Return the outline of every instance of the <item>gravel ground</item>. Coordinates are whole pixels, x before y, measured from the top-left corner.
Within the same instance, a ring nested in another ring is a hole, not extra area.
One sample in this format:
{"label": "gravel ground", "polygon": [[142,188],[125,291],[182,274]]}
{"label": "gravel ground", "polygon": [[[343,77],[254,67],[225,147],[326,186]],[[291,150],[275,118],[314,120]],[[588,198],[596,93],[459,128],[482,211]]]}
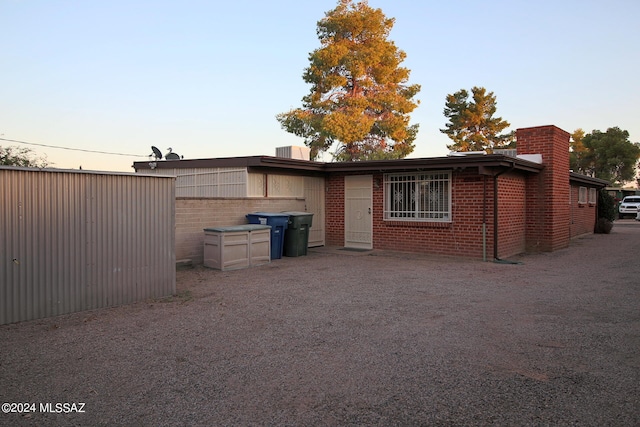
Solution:
{"label": "gravel ground", "polygon": [[[573,241],[571,247],[557,252],[520,256],[515,264],[473,261],[391,252],[353,252],[331,248],[312,249],[306,257],[286,258],[246,270],[223,272],[198,267],[177,272],[178,294],[171,298],[17,324],[0,326],[0,402],[35,402],[35,412],[0,414],[0,425],[154,426],[241,425],[402,425],[625,426],[640,425],[640,222],[617,221],[611,235],[589,235]],[[73,403],[84,413],[68,413],[55,403]]]}

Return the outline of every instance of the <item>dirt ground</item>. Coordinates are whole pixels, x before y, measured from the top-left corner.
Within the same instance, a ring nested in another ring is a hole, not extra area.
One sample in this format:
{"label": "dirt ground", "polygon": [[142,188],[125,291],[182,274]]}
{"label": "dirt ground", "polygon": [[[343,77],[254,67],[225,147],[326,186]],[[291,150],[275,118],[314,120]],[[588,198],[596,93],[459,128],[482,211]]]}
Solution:
{"label": "dirt ground", "polygon": [[311,249],[306,257],[284,258],[263,266],[225,272],[198,267],[177,272],[178,295],[165,299],[23,323],[0,326],[0,403],[16,403],[0,414],[0,425],[153,426],[258,425],[379,425],[480,426],[484,425],[621,426],[640,425],[640,222],[618,220],[610,235],[590,235],[574,240],[569,248],[555,252],[520,256],[508,264],[388,252],[352,252],[334,248]]}

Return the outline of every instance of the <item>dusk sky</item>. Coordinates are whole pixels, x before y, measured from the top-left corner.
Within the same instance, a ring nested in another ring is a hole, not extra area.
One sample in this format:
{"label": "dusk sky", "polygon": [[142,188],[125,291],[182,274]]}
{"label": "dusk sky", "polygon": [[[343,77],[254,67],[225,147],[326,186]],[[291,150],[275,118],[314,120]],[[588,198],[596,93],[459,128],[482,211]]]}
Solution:
{"label": "dusk sky", "polygon": [[[186,159],[275,154],[276,146],[303,145],[303,141],[281,129],[275,115],[298,107],[310,88],[301,78],[310,53],[319,47],[315,23],[338,4],[335,0],[300,1],[288,0],[230,2],[204,1],[119,1],[0,0],[0,138],[53,146],[121,154],[101,154],[0,141],[0,145],[28,147],[58,168],[132,171],[132,162],[148,160],[152,144],[165,153],[169,147]],[[396,19],[390,38],[408,57],[402,65],[411,70],[409,83],[421,84],[420,105],[411,115],[411,123],[421,125],[412,157],[446,156],[449,139],[439,131],[447,121],[443,114],[446,94],[480,85],[497,95],[497,115],[512,123],[510,129],[553,124],[569,132],[581,127],[587,132],[617,126],[630,132],[630,141],[640,143],[640,0],[446,1],[370,0],[369,5]]]}

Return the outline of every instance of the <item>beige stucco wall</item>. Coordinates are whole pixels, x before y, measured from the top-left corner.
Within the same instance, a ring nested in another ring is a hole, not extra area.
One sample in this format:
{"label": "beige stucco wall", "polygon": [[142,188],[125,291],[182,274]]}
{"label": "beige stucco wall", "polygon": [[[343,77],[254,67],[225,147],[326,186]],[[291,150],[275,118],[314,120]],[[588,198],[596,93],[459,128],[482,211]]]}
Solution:
{"label": "beige stucco wall", "polygon": [[175,232],[176,244],[176,260],[190,259],[193,264],[203,264],[204,228],[246,224],[247,222],[245,214],[253,212],[305,211],[305,200],[301,198],[219,198],[215,199],[195,198],[177,198],[176,203],[176,228]]}

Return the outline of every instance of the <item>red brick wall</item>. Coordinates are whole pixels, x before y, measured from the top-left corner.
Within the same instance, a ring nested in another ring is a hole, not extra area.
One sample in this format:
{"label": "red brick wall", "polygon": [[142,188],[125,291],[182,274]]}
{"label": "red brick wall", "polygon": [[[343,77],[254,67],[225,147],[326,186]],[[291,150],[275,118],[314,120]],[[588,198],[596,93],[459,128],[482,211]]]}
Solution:
{"label": "red brick wall", "polygon": [[526,249],[526,202],[525,198],[526,178],[521,174],[511,172],[498,176],[498,258],[504,258],[524,252]]}
{"label": "red brick wall", "polygon": [[[544,169],[539,173],[522,174],[515,171],[498,176],[498,257],[503,258],[527,251],[552,251],[568,246],[570,237],[594,231],[595,206],[577,207],[577,187],[574,206],[570,205],[569,166],[569,134],[553,125],[517,130],[518,154],[542,154]],[[486,256],[490,259],[494,256],[493,207],[493,177],[479,175],[475,170],[452,173],[452,223],[383,221],[384,193],[383,185],[373,186],[373,248],[378,249],[397,250],[481,258],[483,254],[482,246],[483,200],[486,200]],[[328,178],[326,228],[326,244],[342,246],[344,242],[344,175],[336,174]],[[379,173],[373,176],[374,181],[383,183],[383,174]]]}
{"label": "red brick wall", "polygon": [[575,237],[586,234],[593,233],[596,219],[597,207],[596,203],[590,204],[591,203],[581,204],[579,202],[579,189],[580,185],[571,185],[571,202],[570,207],[571,213],[570,236]]}
{"label": "red brick wall", "polygon": [[333,174],[327,177],[326,182],[325,213],[325,244],[331,246],[344,246],[344,218],[345,220],[344,204],[345,200],[344,175],[339,175]]}
{"label": "red brick wall", "polygon": [[[482,218],[483,196],[483,177],[476,174],[466,173],[453,173],[452,178],[452,222],[447,223],[431,222],[387,221],[383,220],[384,193],[383,184],[374,189],[373,246],[378,249],[418,252],[478,258],[482,258]],[[487,205],[487,222],[491,221],[487,228],[487,243],[491,241],[488,234],[493,232],[492,223],[492,197],[491,206]],[[491,195],[492,189],[490,180],[487,180],[487,196]],[[373,176],[383,183],[383,174]],[[488,250],[493,250],[491,245]]]}
{"label": "red brick wall", "polygon": [[545,168],[537,175],[530,175],[526,184],[526,210],[527,214],[526,227],[526,251],[551,251],[567,247],[569,243],[570,233],[569,176],[569,133],[554,126],[542,126],[532,128],[518,129],[516,134],[518,154],[541,154]]}
{"label": "red brick wall", "polygon": [[[484,184],[486,180],[486,249],[488,258],[493,257],[493,178],[479,175],[475,171],[452,174],[452,223],[427,222],[385,221],[383,217],[384,201],[383,174],[375,174],[372,180],[379,182],[378,186],[373,185],[373,248],[378,249],[428,253],[478,258],[482,258],[482,233]],[[328,189],[326,201],[326,245],[344,246],[344,175],[334,175],[328,178]],[[519,242],[524,237],[518,237],[511,225],[502,233],[508,242],[505,246],[505,251],[512,251],[514,247],[522,246]],[[507,186],[505,192],[515,191],[511,187]],[[519,223],[510,219],[509,222],[515,224]]]}

